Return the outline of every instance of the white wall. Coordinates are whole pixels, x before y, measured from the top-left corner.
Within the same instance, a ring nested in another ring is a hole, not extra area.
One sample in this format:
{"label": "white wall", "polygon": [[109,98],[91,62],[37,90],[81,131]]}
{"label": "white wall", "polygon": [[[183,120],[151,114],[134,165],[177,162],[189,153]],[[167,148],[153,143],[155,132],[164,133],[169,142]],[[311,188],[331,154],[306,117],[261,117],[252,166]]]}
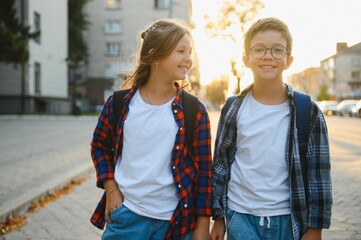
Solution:
{"label": "white wall", "polygon": [[28,14],[29,18],[29,23],[32,27],[34,24],[34,12],[40,13],[41,19],[41,39],[40,44],[30,40],[29,47],[30,56],[29,63],[29,95],[35,95],[34,70],[34,62],[39,62],[41,65],[41,96],[52,97],[68,97],[68,78],[66,57],[67,59],[68,38],[67,27],[68,21],[67,4],[67,0],[29,0],[29,10]]}

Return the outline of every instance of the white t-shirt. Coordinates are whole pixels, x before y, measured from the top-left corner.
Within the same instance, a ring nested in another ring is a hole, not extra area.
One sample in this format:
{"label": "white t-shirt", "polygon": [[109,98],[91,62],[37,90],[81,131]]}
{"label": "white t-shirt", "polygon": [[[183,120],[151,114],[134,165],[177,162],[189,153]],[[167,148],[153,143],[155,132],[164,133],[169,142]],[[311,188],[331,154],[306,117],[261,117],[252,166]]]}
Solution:
{"label": "white t-shirt", "polygon": [[231,167],[231,176],[229,184],[228,199],[228,206],[235,211],[256,216],[273,216],[290,214],[290,204],[289,173],[285,154],[288,128],[289,124],[289,106],[288,102],[277,105],[265,105],[258,102],[254,99],[251,91],[246,96],[239,110],[237,117],[237,150],[234,162]]}
{"label": "white t-shirt", "polygon": [[171,171],[171,153],[173,148],[178,127],[174,118],[171,107],[174,98],[162,105],[149,105],[143,101],[138,90],[131,101],[129,107],[129,112],[124,123],[122,156],[118,158],[115,170],[115,179],[124,195],[124,205],[136,214],[152,218],[169,221],[178,203],[178,199],[175,185]]}

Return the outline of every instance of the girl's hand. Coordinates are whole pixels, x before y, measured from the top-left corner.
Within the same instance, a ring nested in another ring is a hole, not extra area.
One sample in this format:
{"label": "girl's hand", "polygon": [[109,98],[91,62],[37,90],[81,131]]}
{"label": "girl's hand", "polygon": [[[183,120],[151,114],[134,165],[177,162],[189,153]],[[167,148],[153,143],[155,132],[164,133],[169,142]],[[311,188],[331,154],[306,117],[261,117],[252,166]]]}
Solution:
{"label": "girl's hand", "polygon": [[120,189],[117,189],[113,191],[106,196],[106,201],[105,216],[106,220],[110,223],[112,223],[112,222],[110,218],[110,212],[111,212],[115,210],[121,206],[124,200],[124,197]]}
{"label": "girl's hand", "polygon": [[211,239],[214,240],[222,240],[224,239],[225,231],[225,222],[224,218],[220,219],[215,220],[213,226],[211,230]]}

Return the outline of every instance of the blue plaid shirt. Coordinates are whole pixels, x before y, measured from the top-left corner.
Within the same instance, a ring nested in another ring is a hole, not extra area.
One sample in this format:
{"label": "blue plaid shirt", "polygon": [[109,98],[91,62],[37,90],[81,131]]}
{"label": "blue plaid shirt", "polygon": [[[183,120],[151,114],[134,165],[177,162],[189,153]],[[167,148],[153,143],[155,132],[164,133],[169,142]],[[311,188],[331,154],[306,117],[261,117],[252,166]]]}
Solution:
{"label": "blue plaid shirt", "polygon": [[[313,101],[311,109],[311,118],[310,135],[308,140],[307,159],[308,163],[307,174],[307,186],[304,185],[299,149],[299,144],[296,126],[296,111],[293,99],[293,90],[291,86],[287,85],[290,110],[290,119],[287,140],[286,159],[289,171],[290,197],[291,214],[293,234],[295,240],[300,239],[309,227],[314,228],[329,228],[331,221],[332,195],[332,189],[330,171],[330,161],[328,135],[326,123],[322,112]],[[227,206],[227,195],[231,166],[234,161],[236,152],[237,122],[237,114],[244,98],[249,91],[253,88],[253,83],[239,95],[231,105],[227,112],[222,110],[218,126],[213,163],[213,196],[212,207],[214,220],[226,216]]]}

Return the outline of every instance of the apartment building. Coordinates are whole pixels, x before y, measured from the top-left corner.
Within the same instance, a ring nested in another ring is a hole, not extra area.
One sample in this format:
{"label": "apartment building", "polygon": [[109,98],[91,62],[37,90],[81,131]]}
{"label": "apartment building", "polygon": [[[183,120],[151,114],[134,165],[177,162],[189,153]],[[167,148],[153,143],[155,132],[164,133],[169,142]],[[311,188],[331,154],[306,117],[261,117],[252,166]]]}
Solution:
{"label": "apartment building", "polygon": [[129,74],[135,67],[134,57],[140,45],[140,33],[149,24],[154,20],[167,17],[178,18],[190,23],[191,15],[191,0],[91,0],[85,8],[89,23],[88,29],[85,34],[89,52],[89,59],[85,69],[85,81],[80,85],[85,89],[78,96],[82,101],[82,106],[83,110],[94,110],[98,111],[103,104],[105,99],[120,85],[122,76]]}
{"label": "apartment building", "polygon": [[312,67],[306,69],[301,72],[293,74],[290,78],[289,76],[288,82],[293,86],[295,90],[301,91],[307,93],[311,96],[312,99],[317,100],[318,96],[320,95],[320,91],[322,86],[324,83],[320,67]]}
{"label": "apartment building", "polygon": [[337,43],[337,50],[336,54],[329,57],[321,61],[321,69],[323,78],[325,79],[332,95],[334,95],[337,99],[356,98],[361,98],[361,42],[353,46],[348,47],[347,43]]}
{"label": "apartment building", "polygon": [[17,114],[21,113],[30,114],[68,114],[70,111],[70,105],[68,95],[67,51],[68,46],[67,33],[67,0],[17,0],[15,5],[19,19],[23,20],[24,24],[30,26],[32,31],[40,30],[40,35],[35,39],[28,41],[29,58],[24,67],[24,72],[20,65],[8,64],[0,63],[0,114]]}

